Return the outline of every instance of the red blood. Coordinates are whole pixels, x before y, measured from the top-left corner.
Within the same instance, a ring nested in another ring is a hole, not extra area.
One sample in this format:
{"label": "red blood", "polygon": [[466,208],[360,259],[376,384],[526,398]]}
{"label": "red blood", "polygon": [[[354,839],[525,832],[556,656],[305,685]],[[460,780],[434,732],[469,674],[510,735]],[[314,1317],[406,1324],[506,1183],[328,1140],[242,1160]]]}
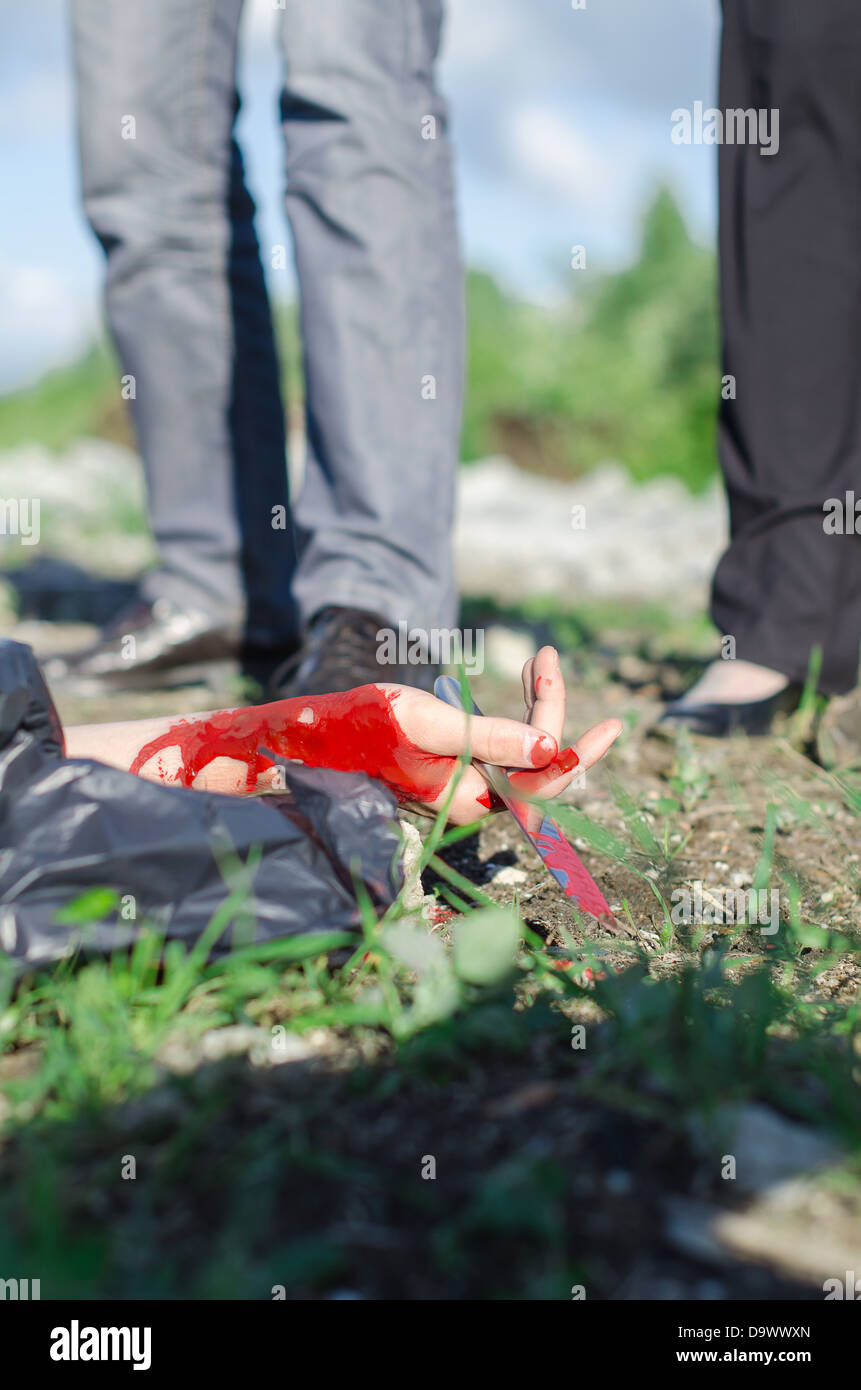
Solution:
{"label": "red blood", "polygon": [[483,790],[476,798],[476,801],[483,807],[495,812],[505,809],[505,803],[495,791],[488,787]]}
{"label": "red blood", "polygon": [[385,692],[371,684],[340,694],[300,697],[245,709],[220,711],[208,718],[183,719],[140,749],[129,770],[137,774],[156,753],[178,746],[183,761],[177,780],[189,788],[199,772],[218,756],[236,759],[247,765],[247,789],[254,789],[258,774],[272,766],[271,760],[259,753],[260,746],[310,766],[349,771],[361,771],[386,783],[401,801],[433,802],[443,791],[455,767],[455,758],[427,754],[404,736],[391,710],[399,691]]}
{"label": "red blood", "polygon": [[433,925],[442,925],[451,919],[455,914],[451,908],[438,903],[429,905],[426,911],[427,920]]}
{"label": "red blood", "polygon": [[564,880],[562,885],[567,895],[575,900],[578,906],[600,918],[611,915],[607,904],[579,857],[555,824],[551,823],[553,827],[553,833],[540,833],[535,836],[535,843],[541,852],[547,867],[561,874]]}
{"label": "red blood", "polygon": [[553,764],[547,766],[557,766],[559,774],[565,774],[571,771],[579,765],[579,756],[574,747],[572,746],[561,751],[558,755]]}
{"label": "red blood", "polygon": [[579,757],[573,746],[561,751],[561,752],[537,772],[522,770],[509,773],[509,780],[516,788],[529,795],[536,794],[557,778],[568,773],[579,765]]}
{"label": "red blood", "polygon": [[550,735],[543,732],[536,740],[530,752],[530,759],[534,767],[542,768],[552,759],[556,756],[558,748],[556,740]]}

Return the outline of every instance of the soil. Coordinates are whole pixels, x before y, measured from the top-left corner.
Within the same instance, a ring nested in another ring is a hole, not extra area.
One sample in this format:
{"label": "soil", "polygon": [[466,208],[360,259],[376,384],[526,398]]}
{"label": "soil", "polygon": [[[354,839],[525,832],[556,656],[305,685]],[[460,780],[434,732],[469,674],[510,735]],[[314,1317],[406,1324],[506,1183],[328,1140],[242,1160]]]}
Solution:
{"label": "soil", "polygon": [[[817,1258],[793,1265],[768,1233],[739,1256],[710,1242],[701,1216],[755,1209],[750,1192],[733,1195],[703,1160],[683,1122],[668,1120],[659,1095],[596,1097],[575,1073],[567,1020],[541,1008],[518,1013],[492,1001],[462,1022],[456,1042],[443,1030],[421,1036],[396,1066],[389,1045],[325,1030],[317,1056],[276,1068],[252,1068],[242,1059],[202,1065],[186,1078],[169,1077],[145,1100],[50,1136],[69,1156],[71,1225],[86,1228],[94,1201],[117,1235],[104,1296],[135,1296],[134,1288],[157,1289],[160,1276],[134,1254],[139,1223],[155,1219],[170,1250],[176,1290],[227,1297],[271,1297],[270,1288],[283,1284],[289,1297],[370,1298],[822,1298]],[[650,883],[669,901],[674,887],[699,880],[715,890],[752,882],[763,852],[770,805],[774,805],[774,862],[796,878],[802,917],[857,939],[859,934],[861,877],[857,822],[838,786],[787,737],[681,745],[654,732],[662,694],[680,683],[678,666],[617,652],[596,656],[572,676],[568,736],[611,713],[625,718],[626,733],[607,765],[593,771],[571,800],[593,820],[630,841],[629,798],[650,833],[677,851],[657,866],[644,849],[641,875],[578,842],[578,848],[630,936],[610,939],[590,920],[577,919],[507,814],[494,816],[477,835],[445,850],[446,860],[502,905],[518,901],[525,921],[563,956],[590,945],[610,969],[630,965],[632,944],[646,950],[657,971],[676,972],[726,927],[717,922],[697,938],[683,928],[666,940],[664,911]],[[56,696],[65,722],[126,718],[216,706],[234,691],[187,691],[87,700]],[[99,1187],[85,1175],[113,1152],[133,1154],[154,1176],[145,1204],[132,1183]],[[855,999],[859,983],[858,957],[845,953],[812,986],[812,999]],[[514,679],[496,674],[477,679],[475,695],[484,710],[518,714],[521,695]],[[824,1208],[820,1199],[818,1240],[861,1233],[859,1206]],[[234,1269],[218,1231],[233,1220],[252,1223],[251,1262]],[[731,944],[741,971],[768,957],[769,938],[750,927]],[[207,1116],[190,1155],[176,1152],[177,1124],[197,1112]],[[27,1157],[9,1153],[7,1173]],[[193,1180],[176,1180],[193,1163]]]}

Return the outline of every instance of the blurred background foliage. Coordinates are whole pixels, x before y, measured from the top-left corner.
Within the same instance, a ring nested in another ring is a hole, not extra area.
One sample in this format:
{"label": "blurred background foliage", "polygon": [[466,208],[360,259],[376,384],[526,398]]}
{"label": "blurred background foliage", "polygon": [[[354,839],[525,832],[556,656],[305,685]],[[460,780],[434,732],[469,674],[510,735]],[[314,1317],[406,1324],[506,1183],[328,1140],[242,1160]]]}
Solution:
{"label": "blurred background foliage", "polygon": [[[693,243],[672,194],[661,188],[645,213],[638,259],[630,267],[614,273],[572,269],[568,286],[554,305],[540,305],[510,296],[490,275],[471,269],[468,278],[468,380],[462,447],[464,462],[502,452],[526,469],[561,477],[577,475],[610,458],[623,463],[637,482],[662,474],[676,475],[697,492],[715,472],[714,423],[720,388],[715,254]],[[126,408],[117,389],[119,367],[104,340],[71,366],[47,374],[34,386],[0,397],[0,450],[31,441],[60,449],[86,434],[134,444]],[[301,356],[295,303],[275,308],[285,390],[291,418],[301,415]]]}

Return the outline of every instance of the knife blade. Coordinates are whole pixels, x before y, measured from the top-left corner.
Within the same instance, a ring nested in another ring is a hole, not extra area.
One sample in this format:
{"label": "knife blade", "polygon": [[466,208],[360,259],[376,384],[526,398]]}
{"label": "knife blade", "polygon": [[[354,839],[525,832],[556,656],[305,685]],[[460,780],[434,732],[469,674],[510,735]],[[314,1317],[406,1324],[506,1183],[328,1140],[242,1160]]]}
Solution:
{"label": "knife blade", "polygon": [[[607,926],[620,928],[602,892],[565,836],[558,823],[534,804],[520,798],[505,772],[502,768],[473,759],[473,764],[510,812],[522,833],[539,855],[548,870],[575,906],[588,913]],[[434,694],[446,703],[461,710],[465,708],[464,693],[456,677],[442,675],[434,683]],[[473,714],[481,716],[481,709],[466,695]]]}

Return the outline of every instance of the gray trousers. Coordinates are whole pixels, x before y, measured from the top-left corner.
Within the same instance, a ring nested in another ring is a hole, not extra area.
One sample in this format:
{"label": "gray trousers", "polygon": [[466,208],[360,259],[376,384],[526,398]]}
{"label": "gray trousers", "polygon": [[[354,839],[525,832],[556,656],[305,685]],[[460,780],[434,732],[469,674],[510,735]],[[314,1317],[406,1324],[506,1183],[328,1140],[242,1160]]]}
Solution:
{"label": "gray trousers", "polygon": [[245,620],[261,640],[286,639],[325,604],[357,606],[424,628],[455,622],[451,532],[463,375],[463,298],[445,107],[433,83],[441,25],[442,0],[280,0],[273,7],[283,45],[285,79],[281,107],[286,150],[287,206],[299,280],[307,403],[307,455],[304,487],[288,510],[283,413],[271,319],[240,151],[234,139],[236,42],[243,0],[72,0],[82,187],[85,211],[107,257],[106,304],[144,461],[158,565],[144,580],[145,592]]}

